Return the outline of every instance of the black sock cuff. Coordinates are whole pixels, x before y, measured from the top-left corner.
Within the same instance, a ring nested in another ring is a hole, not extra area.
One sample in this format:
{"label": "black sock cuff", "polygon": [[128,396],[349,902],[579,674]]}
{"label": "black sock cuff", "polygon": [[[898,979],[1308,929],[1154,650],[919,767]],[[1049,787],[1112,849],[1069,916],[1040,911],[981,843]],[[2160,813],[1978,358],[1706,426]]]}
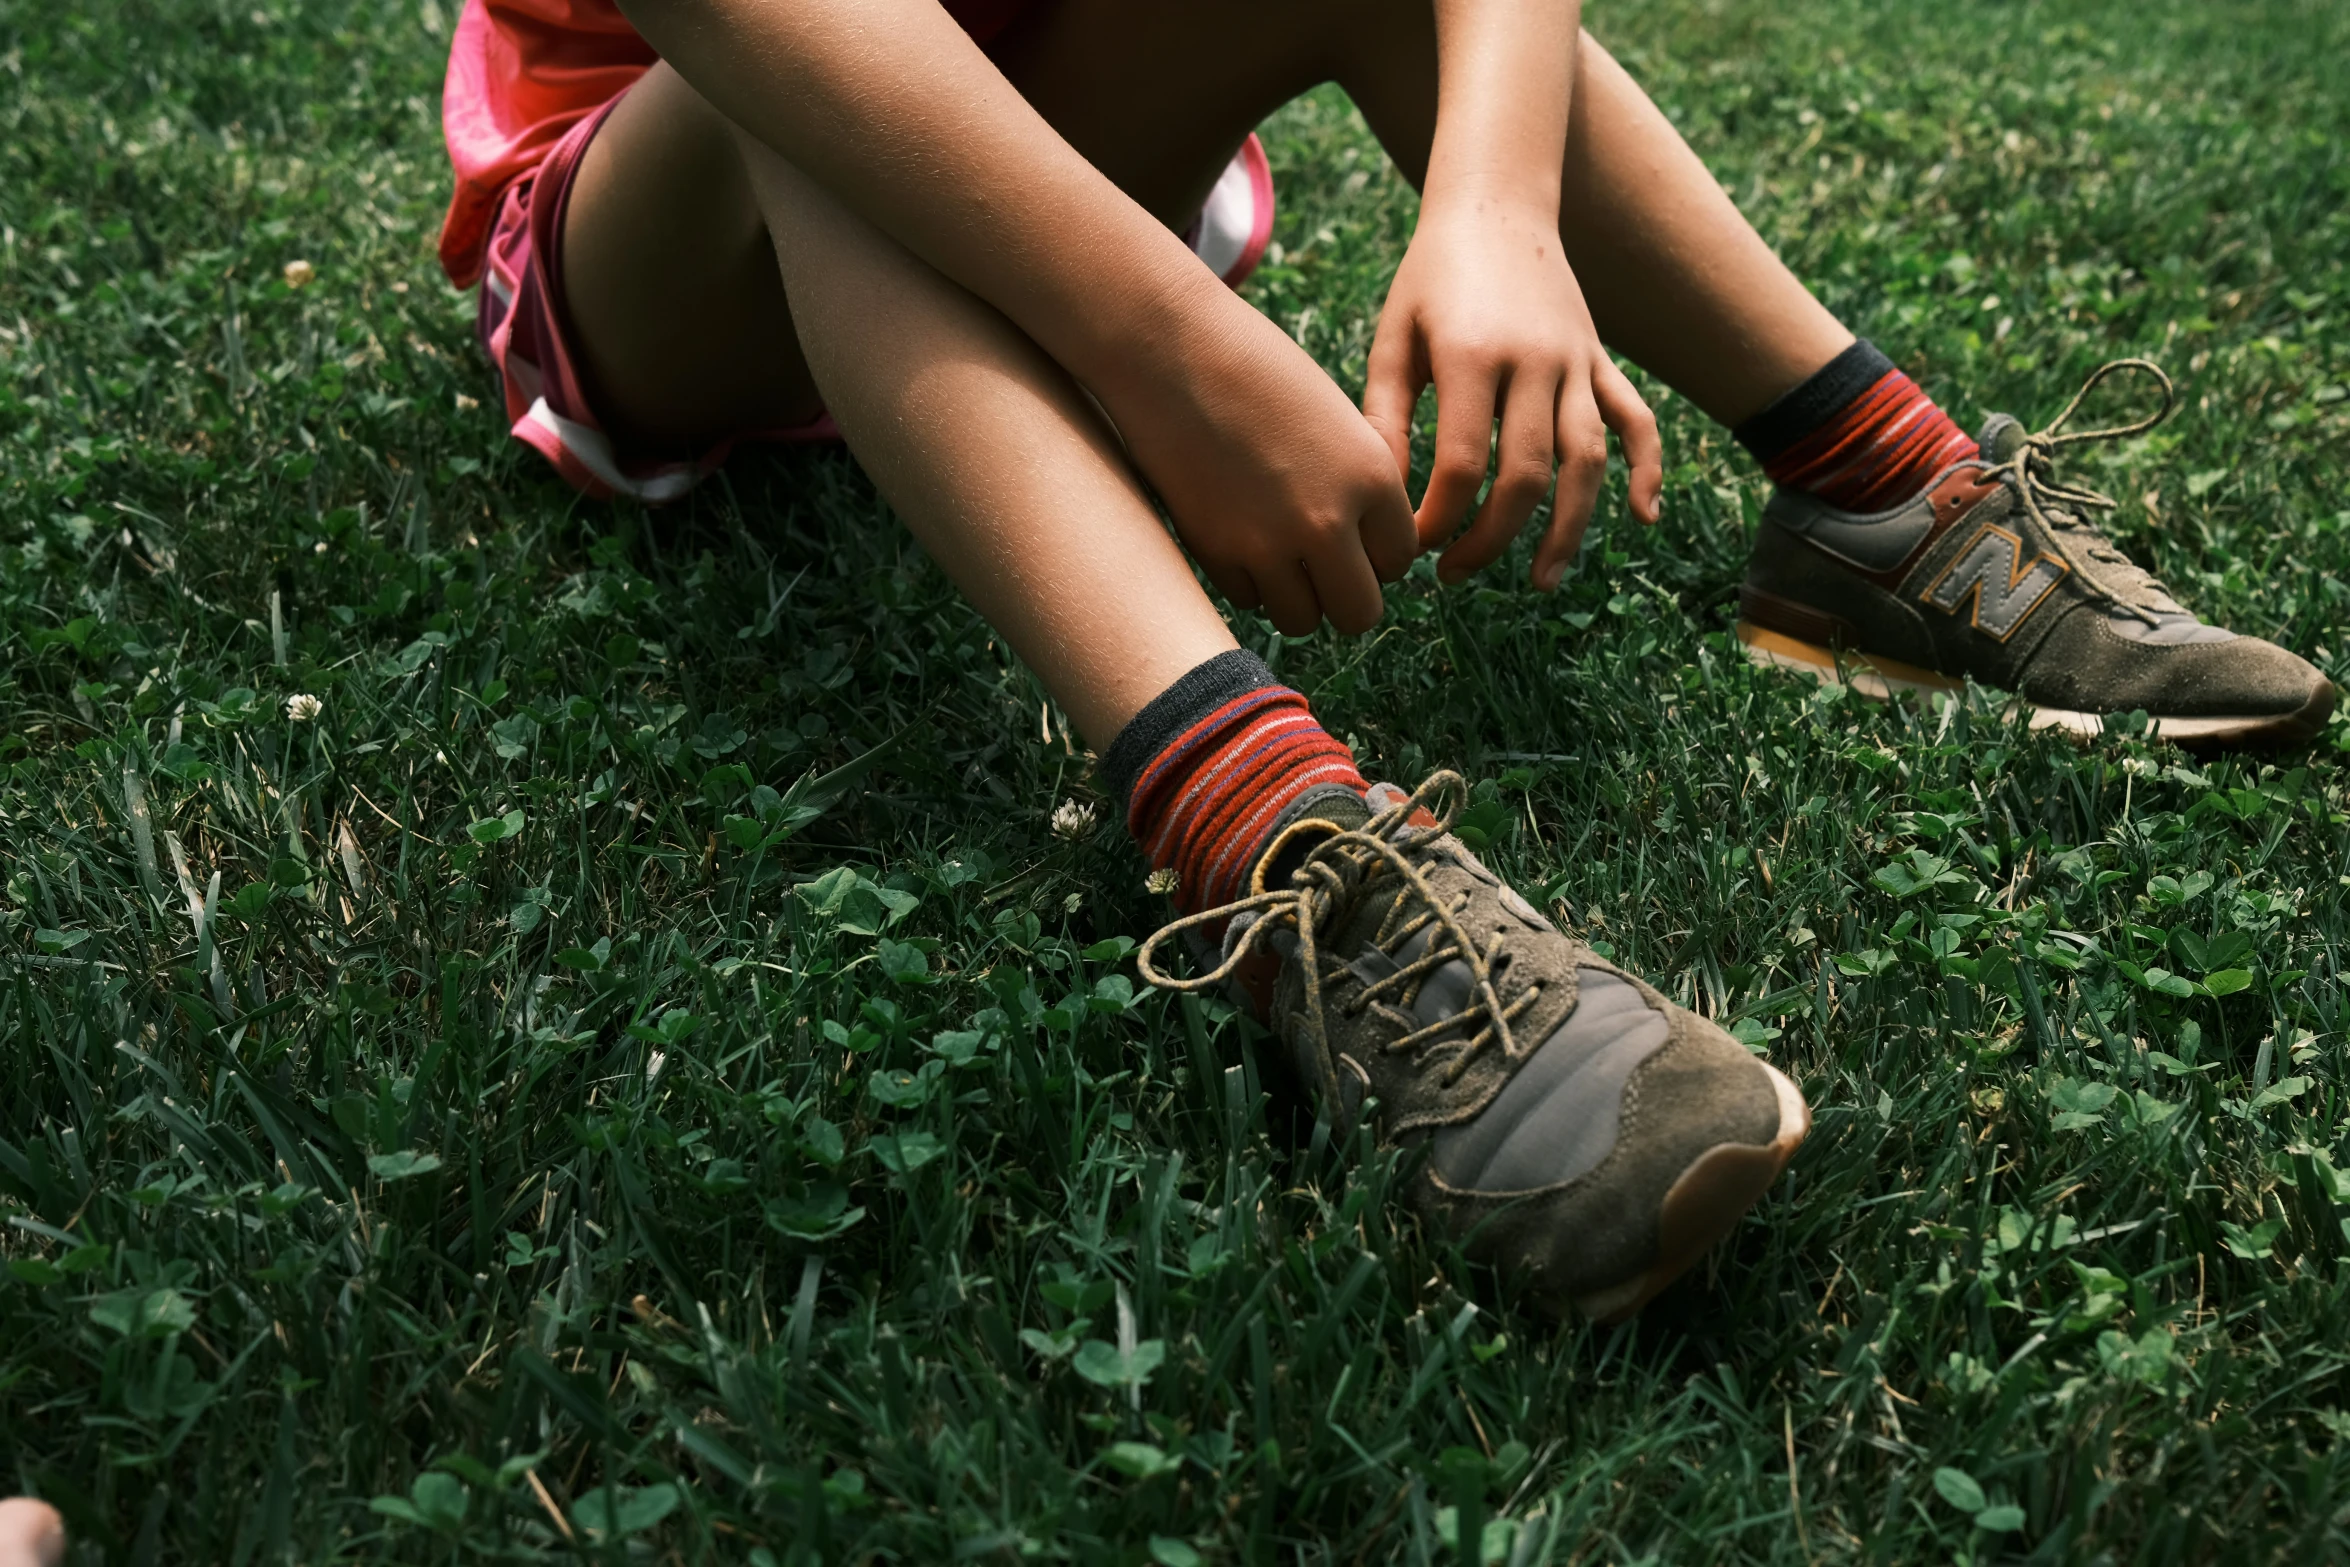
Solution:
{"label": "black sock cuff", "polygon": [[1149,764],[1171,742],[1216,709],[1244,695],[1281,684],[1258,656],[1244,649],[1233,649],[1196,665],[1148,703],[1117,735],[1100,762],[1101,776],[1115,794],[1122,815],[1131,808],[1131,790]]}
{"label": "black sock cuff", "polygon": [[1758,461],[1766,465],[1829,421],[1896,367],[1889,358],[1866,339],[1859,339],[1822,368],[1738,426],[1731,433]]}

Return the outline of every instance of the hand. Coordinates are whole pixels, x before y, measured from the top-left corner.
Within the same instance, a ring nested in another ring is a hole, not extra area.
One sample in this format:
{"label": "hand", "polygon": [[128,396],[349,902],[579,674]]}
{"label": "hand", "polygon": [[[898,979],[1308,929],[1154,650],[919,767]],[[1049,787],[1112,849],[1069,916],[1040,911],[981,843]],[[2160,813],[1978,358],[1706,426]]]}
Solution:
{"label": "hand", "polygon": [[[1369,356],[1363,413],[1386,439],[1398,472],[1408,472],[1411,419],[1420,393],[1433,378],[1439,396],[1435,464],[1414,520],[1423,550],[1451,541],[1437,563],[1441,578],[1455,583],[1499,557],[1552,486],[1555,461],[1557,493],[1547,534],[1535,553],[1531,578],[1541,590],[1553,589],[1578,551],[1606,469],[1606,430],[1615,430],[1629,465],[1631,511],[1646,525],[1661,515],[1661,445],[1651,411],[1602,346],[1549,214],[1454,213],[1424,206],[1420,224],[1391,285]],[[1451,538],[1485,476],[1497,416],[1502,430],[1492,489],[1465,531]]]}
{"label": "hand", "polygon": [[1285,635],[1305,636],[1326,616],[1339,631],[1358,634],[1376,624],[1385,609],[1379,584],[1401,578],[1418,552],[1409,500],[1384,443],[1343,392],[1294,341],[1201,270],[1215,292],[1198,296],[1161,352],[1144,352],[1117,385],[1095,385],[1139,468],[1166,504],[1181,540],[1217,588],[1239,609],[1262,610]]}

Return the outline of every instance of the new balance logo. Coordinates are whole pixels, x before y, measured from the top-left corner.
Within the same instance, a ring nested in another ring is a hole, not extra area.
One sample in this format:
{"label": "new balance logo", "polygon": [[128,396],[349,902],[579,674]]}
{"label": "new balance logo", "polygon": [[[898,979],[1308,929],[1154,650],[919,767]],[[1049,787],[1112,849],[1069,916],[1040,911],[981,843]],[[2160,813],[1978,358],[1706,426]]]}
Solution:
{"label": "new balance logo", "polygon": [[2061,562],[2043,554],[2024,566],[2024,541],[2004,528],[1988,523],[1921,595],[1924,601],[1955,614],[1970,595],[1973,599],[1972,625],[2004,641],[2052,590],[2069,568]]}

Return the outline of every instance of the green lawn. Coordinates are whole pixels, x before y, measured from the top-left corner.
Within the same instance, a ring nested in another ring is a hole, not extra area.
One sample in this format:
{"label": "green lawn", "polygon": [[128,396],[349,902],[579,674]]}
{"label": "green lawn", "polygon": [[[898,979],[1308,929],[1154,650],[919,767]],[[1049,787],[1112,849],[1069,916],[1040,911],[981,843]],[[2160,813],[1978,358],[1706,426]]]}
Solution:
{"label": "green lawn", "polygon": [[[1099,791],[1040,695],[835,453],[751,454],[670,513],[581,504],[495,428],[494,387],[429,253],[444,189],[436,95],[452,0],[0,0],[0,1475],[59,1502],[92,1560],[1206,1561],[1581,1562],[2329,1559],[2350,1549],[2350,1151],[2344,1151],[2347,726],[2301,756],[2200,762],[2118,732],[2092,748],[2019,732],[1992,703],[1882,709],[1749,670],[1727,633],[1759,476],[1721,433],[1669,398],[1667,525],[1643,534],[1609,501],[1582,570],[1555,600],[1522,589],[1524,561],[1449,593],[1416,573],[1371,641],[1244,632],[1388,778],[1456,764],[1483,781],[1470,822],[1498,866],[1635,969],[1770,1051],[1814,1099],[1818,1129],[1781,1186],[1713,1261],[1628,1329],[1559,1328],[1518,1310],[1391,1208],[1392,1165],[1332,1147],[1254,1032],[1225,1010],[1136,993],[1128,948],[1165,914],[1113,824],[1064,842],[1049,814]],[[2043,422],[2102,359],[2151,353],[2182,378],[2182,418],[2081,468],[2124,501],[2116,529],[2200,609],[2349,673],[2350,6],[2303,3],[1665,0],[1592,17],[1804,275],[1970,422],[1997,407]],[[1285,201],[1279,254],[1249,293],[1351,382],[1413,206],[1341,99],[1318,96],[1268,127]]]}

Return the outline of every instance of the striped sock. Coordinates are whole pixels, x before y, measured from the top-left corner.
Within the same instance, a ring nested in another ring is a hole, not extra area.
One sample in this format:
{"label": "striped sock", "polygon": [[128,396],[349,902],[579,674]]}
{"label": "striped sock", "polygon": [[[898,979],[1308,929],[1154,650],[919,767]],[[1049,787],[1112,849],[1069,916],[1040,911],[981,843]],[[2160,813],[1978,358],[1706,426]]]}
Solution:
{"label": "striped sock", "polygon": [[1924,392],[1873,346],[1863,339],[1733,432],[1779,486],[1807,492],[1838,510],[1865,514],[1895,509],[1921,492],[1935,475],[1956,461],[1976,457],[1979,447]]}
{"label": "striped sock", "polygon": [[1339,787],[1360,796],[1367,788],[1349,749],[1315,722],[1302,695],[1279,685],[1256,655],[1235,649],[1195,667],[1144,708],[1116,737],[1102,763],[1104,777],[1126,803],[1128,830],[1154,870],[1174,872],[1176,905],[1186,913],[1216,907],[1245,895],[1248,877],[1282,810],[1312,791]]}

